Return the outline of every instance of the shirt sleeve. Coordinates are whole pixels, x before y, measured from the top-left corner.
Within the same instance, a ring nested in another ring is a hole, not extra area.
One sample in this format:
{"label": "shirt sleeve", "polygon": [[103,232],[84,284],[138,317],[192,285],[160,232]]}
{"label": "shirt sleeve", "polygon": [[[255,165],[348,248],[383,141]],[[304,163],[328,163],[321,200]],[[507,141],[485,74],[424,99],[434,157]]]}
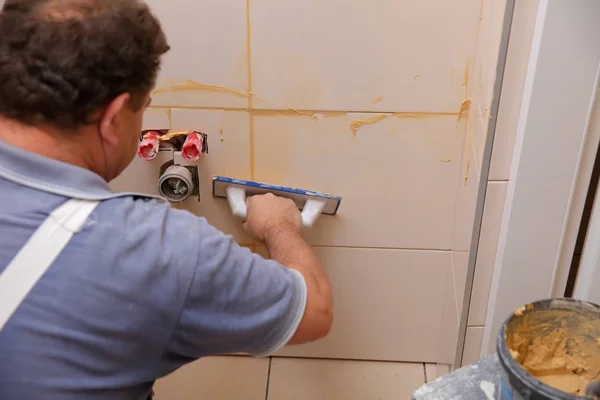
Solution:
{"label": "shirt sleeve", "polygon": [[184,224],[185,239],[181,249],[186,255],[185,259],[192,263],[194,269],[187,297],[168,349],[171,358],[189,360],[212,355],[239,353],[262,356],[275,352],[286,344],[294,334],[303,316],[306,305],[307,291],[303,276],[297,271],[286,268],[274,261],[265,259],[246,248],[240,247],[232,238],[209,225],[204,218],[199,218],[188,212],[173,210],[177,215],[173,222]]}

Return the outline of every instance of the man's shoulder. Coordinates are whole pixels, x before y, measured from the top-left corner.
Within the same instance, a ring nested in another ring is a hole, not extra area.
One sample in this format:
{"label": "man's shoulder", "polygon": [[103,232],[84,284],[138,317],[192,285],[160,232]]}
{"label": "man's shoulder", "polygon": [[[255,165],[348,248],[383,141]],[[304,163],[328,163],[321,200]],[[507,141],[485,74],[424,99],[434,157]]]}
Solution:
{"label": "man's shoulder", "polygon": [[134,234],[148,229],[155,232],[165,229],[169,230],[176,229],[186,226],[192,228],[200,223],[204,219],[188,212],[173,207],[169,203],[141,195],[128,195],[109,199],[103,201],[99,204],[97,214],[98,222],[103,222],[115,225],[119,225],[130,233]]}
{"label": "man's shoulder", "polygon": [[[102,201],[98,208],[94,219],[92,223],[96,222],[104,229],[116,236],[120,231],[120,236],[125,236],[130,240],[150,241],[156,246],[155,250],[162,252],[180,251],[187,246],[201,247],[204,239],[218,240],[226,240],[230,237],[210,225],[205,218],[197,216],[187,211],[172,207],[169,203],[138,196],[123,196]],[[102,234],[106,235],[107,231]]]}

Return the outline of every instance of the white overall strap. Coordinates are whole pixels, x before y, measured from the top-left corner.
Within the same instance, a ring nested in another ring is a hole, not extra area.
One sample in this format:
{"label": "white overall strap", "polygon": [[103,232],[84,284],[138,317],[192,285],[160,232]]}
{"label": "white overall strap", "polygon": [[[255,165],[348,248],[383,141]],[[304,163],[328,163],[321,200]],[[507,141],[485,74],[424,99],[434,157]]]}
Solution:
{"label": "white overall strap", "polygon": [[54,210],[50,215],[34,233],[9,264],[0,276],[0,330],[1,330],[31,290],[62,251],[67,245],[75,233],[80,230],[99,202],[71,199]]}

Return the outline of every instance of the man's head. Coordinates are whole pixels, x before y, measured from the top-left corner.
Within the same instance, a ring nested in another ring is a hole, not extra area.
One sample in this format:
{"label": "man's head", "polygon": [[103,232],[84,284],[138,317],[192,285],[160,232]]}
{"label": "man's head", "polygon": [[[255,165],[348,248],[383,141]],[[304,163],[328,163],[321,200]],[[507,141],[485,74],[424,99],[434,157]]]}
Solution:
{"label": "man's head", "polygon": [[159,23],[145,4],[138,0],[6,0],[0,19],[0,116],[29,128],[55,133],[56,139],[75,143],[86,152],[93,170],[109,180],[119,174],[134,157],[142,122],[143,111],[148,104],[160,65],[160,58],[169,48]]}

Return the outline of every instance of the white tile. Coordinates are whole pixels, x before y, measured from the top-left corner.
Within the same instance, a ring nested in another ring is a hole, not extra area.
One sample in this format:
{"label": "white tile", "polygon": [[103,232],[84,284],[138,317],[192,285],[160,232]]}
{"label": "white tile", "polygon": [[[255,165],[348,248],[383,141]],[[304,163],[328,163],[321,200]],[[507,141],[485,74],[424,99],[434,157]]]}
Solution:
{"label": "white tile", "polygon": [[332,285],[334,300],[334,321],[330,334],[324,339],[310,344],[286,347],[280,354],[289,356],[422,362],[437,362],[439,337],[446,285],[451,278],[450,252],[330,248],[315,248],[317,255],[325,267]]}
{"label": "white tile", "polygon": [[457,201],[454,218],[451,249],[458,251],[468,251],[470,250],[478,193],[480,177],[480,173],[474,150],[472,132],[467,130],[464,146],[460,176],[458,187]]}
{"label": "white tile", "polygon": [[246,0],[206,0],[202,1],[188,0],[148,0],[149,4],[159,19],[165,31],[171,49],[163,58],[163,64],[157,83],[158,92],[153,94],[153,105],[184,106],[248,107],[248,73]]}
{"label": "white tile", "polygon": [[473,363],[479,360],[484,328],[482,327],[468,327],[466,333],[465,343],[463,355],[463,360],[462,365],[468,365]]}
{"label": "white tile", "polygon": [[480,326],[484,325],[495,260],[497,245],[504,208],[507,186],[508,182],[489,182],[487,191],[481,230],[472,294],[470,305],[468,324],[471,326],[475,325]]}
{"label": "white tile", "polygon": [[116,178],[110,182],[110,186],[113,191],[120,192],[130,192],[154,195],[159,195],[158,186],[158,182],[160,175],[160,169],[162,165],[172,159],[172,152],[168,151],[160,151],[154,160],[148,161],[140,158],[136,155],[127,168]]}
{"label": "white tile", "polygon": [[452,365],[454,364],[457,344],[459,327],[462,309],[462,302],[466,280],[466,276],[468,260],[468,253],[454,251],[451,252],[452,274],[446,284],[443,305],[441,323],[438,340],[438,363]]}
{"label": "white tile", "polygon": [[431,382],[441,377],[452,371],[450,365],[440,364],[426,364],[426,377],[428,382]]}
{"label": "white tile", "polygon": [[448,364],[453,364],[455,360],[459,327],[460,313],[458,306],[458,297],[456,275],[461,274],[460,267],[454,269],[455,258],[457,258],[452,251],[451,256],[451,274],[445,285],[444,292],[443,304],[441,321],[438,336],[437,353],[437,363]]}
{"label": "white tile", "polygon": [[469,121],[475,148],[475,154],[478,165],[481,165],[482,158],[485,145],[490,117],[490,108],[492,103],[499,51],[500,39],[502,31],[502,23],[504,16],[504,8],[505,0],[482,1],[481,18],[475,55],[475,59],[473,63],[473,75],[469,83],[469,90],[472,103],[469,115]]}
{"label": "white tile", "polygon": [[[488,128],[490,120],[489,117],[489,110],[483,110],[482,105],[480,105],[479,110],[479,115],[474,116],[473,139],[473,145],[474,149],[473,154],[473,160],[476,164],[477,168],[480,169],[483,162],[483,158],[488,134]],[[486,104],[485,107],[489,107]]]}
{"label": "white tile", "polygon": [[360,399],[387,400],[408,399],[415,390],[424,384],[424,371],[423,364],[413,364],[357,361],[285,359],[273,358],[269,383],[269,391],[268,400],[303,400]]}
{"label": "white tile", "polygon": [[508,52],[505,70],[496,131],[494,142],[494,147],[489,176],[489,180],[508,180],[519,116],[532,39],[537,12],[538,0],[516,1],[515,6]]}
{"label": "white tile", "polygon": [[255,178],[260,181],[337,194],[344,197],[337,216],[322,216],[307,234],[308,242],[319,245],[430,249],[450,249],[456,201],[456,189],[460,176],[460,162],[464,133],[457,125],[456,117],[414,117],[374,114],[325,115],[315,120],[309,116],[293,116],[283,113],[259,112],[255,117]]}
{"label": "white tile", "polygon": [[168,376],[158,380],[154,387],[155,393],[154,400],[185,400],[208,399],[228,399],[265,400],[269,366],[269,359],[259,359],[248,357],[212,357],[199,360],[185,366]]}
{"label": "white tile", "polygon": [[375,0],[370,2],[334,0],[329,1],[307,0],[301,2],[289,0],[263,0],[250,2],[251,10],[253,89],[260,100],[255,103],[260,108],[324,110],[451,112],[457,112],[464,97],[463,76],[475,46],[480,0],[463,0],[456,2],[429,0],[414,2],[403,0]]}
{"label": "white tile", "polygon": [[[138,158],[137,154],[128,167],[117,178],[110,182],[111,189],[118,192],[133,192],[156,195],[159,195],[157,185],[159,177],[159,172],[161,165],[170,160],[172,152],[160,152],[158,156],[153,160],[149,161]],[[169,129],[170,126],[168,109],[147,109],[144,114],[142,130],[153,129]]]}
{"label": "white tile", "polygon": [[144,112],[144,116],[143,121],[142,130],[147,130],[154,129],[158,130],[165,129],[170,129],[170,120],[169,115],[170,111],[167,109],[157,109],[149,108]]}
{"label": "white tile", "polygon": [[460,317],[462,310],[466,279],[469,257],[469,253],[467,252],[453,251],[451,254],[454,288],[457,311],[457,315]]}
{"label": "white tile", "polygon": [[202,157],[195,163],[198,167],[200,183],[200,201],[191,198],[182,203],[179,207],[206,218],[212,225],[228,234],[233,235],[236,240],[241,243],[251,242],[242,230],[241,223],[233,218],[227,200],[212,197],[212,175],[219,175],[243,179],[250,179],[250,166],[249,113],[242,111],[215,111],[180,110],[174,109],[171,116],[174,130],[200,130],[208,135],[209,154]]}

